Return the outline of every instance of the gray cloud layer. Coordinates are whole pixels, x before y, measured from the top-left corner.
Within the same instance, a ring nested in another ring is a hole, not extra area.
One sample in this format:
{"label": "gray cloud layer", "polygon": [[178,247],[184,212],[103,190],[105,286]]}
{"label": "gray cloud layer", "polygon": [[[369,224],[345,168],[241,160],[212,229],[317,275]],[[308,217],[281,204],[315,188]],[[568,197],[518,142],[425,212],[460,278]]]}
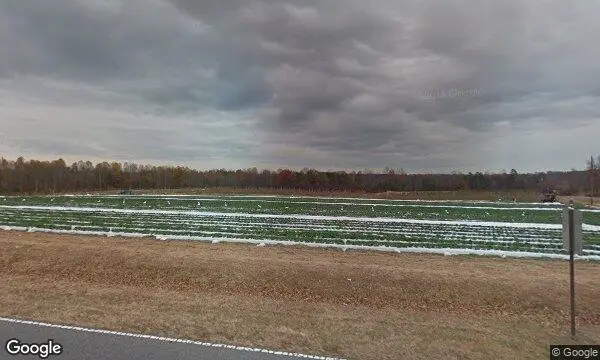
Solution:
{"label": "gray cloud layer", "polygon": [[320,1],[229,0],[213,1],[183,0],[132,0],[128,1],[52,0],[40,2],[11,0],[0,3],[0,153],[6,156],[86,158],[182,163],[201,168],[228,167],[308,167],[352,169],[398,167],[416,171],[493,170],[516,168],[521,171],[581,167],[589,153],[598,152],[600,80],[598,2],[589,0],[567,3],[557,0],[535,0]]}

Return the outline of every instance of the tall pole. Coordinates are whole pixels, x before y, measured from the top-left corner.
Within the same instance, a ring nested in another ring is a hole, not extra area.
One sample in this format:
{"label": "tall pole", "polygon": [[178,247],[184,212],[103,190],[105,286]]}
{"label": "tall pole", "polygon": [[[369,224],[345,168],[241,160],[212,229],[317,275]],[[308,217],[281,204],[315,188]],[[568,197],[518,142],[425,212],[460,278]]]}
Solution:
{"label": "tall pole", "polygon": [[576,333],[575,322],[575,292],[574,269],[574,259],[575,245],[574,222],[574,211],[572,207],[573,206],[569,206],[569,247],[570,269],[570,304],[571,326],[571,339],[575,338]]}
{"label": "tall pole", "polygon": [[590,204],[593,205],[594,195],[594,184],[595,168],[595,164],[593,155],[591,156],[590,165],[590,182],[591,186],[590,193],[591,191],[590,198]]}

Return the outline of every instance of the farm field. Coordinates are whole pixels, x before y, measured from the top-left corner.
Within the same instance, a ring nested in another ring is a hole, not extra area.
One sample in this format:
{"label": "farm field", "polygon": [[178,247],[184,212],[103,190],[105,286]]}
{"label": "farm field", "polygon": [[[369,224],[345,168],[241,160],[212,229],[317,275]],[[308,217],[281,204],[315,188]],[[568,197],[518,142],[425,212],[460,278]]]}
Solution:
{"label": "farm field", "polygon": [[[479,201],[443,201],[387,200],[356,198],[258,196],[153,195],[92,195],[86,196],[37,196],[33,197],[13,196],[0,197],[0,229],[11,230],[118,236],[154,237],[161,240],[175,239],[255,243],[259,245],[274,244],[303,244],[312,246],[424,253],[493,255],[513,257],[536,257],[567,258],[562,248],[561,204],[523,203]],[[580,259],[600,260],[600,209],[583,209],[584,253]]]}
{"label": "farm field", "polygon": [[429,254],[399,254],[376,251],[349,251],[301,246],[259,246],[193,241],[157,241],[151,238],[131,238],[0,231],[0,272],[4,275],[0,285],[0,316],[53,323],[188,339],[243,346],[338,357],[350,360],[445,359],[548,359],[549,344],[596,344],[600,342],[600,262],[588,261],[576,263],[577,339],[569,339],[568,265],[559,260],[460,256],[447,257]]}

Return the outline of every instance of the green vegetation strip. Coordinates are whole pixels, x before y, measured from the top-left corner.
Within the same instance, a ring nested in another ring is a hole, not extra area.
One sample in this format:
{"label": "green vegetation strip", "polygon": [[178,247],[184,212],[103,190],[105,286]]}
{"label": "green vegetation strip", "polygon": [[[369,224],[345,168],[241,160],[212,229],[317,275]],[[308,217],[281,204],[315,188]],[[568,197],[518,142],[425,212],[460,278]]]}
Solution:
{"label": "green vegetation strip", "polygon": [[[306,203],[290,203],[287,198],[269,198],[263,202],[228,198],[215,201],[204,201],[192,199],[94,197],[16,197],[12,198],[0,198],[0,205],[15,206],[26,205],[48,207],[43,209],[0,208],[0,225],[19,227],[74,231],[138,233],[159,236],[185,236],[207,239],[233,238],[238,239],[269,240],[348,245],[471,249],[482,250],[500,250],[563,254],[561,232],[557,229],[513,228],[509,227],[473,226],[466,224],[429,224],[355,221],[350,220],[275,218],[254,218],[241,215],[237,216],[178,214],[113,214],[109,212],[88,212],[52,209],[52,206],[73,207],[128,209],[191,210],[228,213],[235,212],[255,214],[267,213],[272,214],[298,213],[314,215],[368,217],[401,217],[413,219],[524,222],[521,218],[526,217],[544,223],[560,223],[560,207],[553,210],[519,209],[482,209],[474,207],[419,207],[375,206],[330,204],[328,200],[301,199]],[[600,232],[585,231],[585,249],[589,253],[600,253]],[[586,224],[590,218],[597,220],[598,213],[586,213]],[[487,218],[493,214],[497,216],[492,219]]]}

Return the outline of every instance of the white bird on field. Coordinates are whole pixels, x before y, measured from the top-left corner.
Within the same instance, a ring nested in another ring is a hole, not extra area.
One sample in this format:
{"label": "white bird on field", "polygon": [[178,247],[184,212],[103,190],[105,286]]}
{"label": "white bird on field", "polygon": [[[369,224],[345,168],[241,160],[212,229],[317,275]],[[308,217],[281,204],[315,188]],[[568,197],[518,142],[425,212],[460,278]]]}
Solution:
{"label": "white bird on field", "polygon": [[54,202],[54,198],[53,198],[49,201]]}
{"label": "white bird on field", "polygon": [[147,203],[147,201],[144,201],[143,204],[146,205]]}
{"label": "white bird on field", "polygon": [[263,208],[262,207],[259,203],[258,206],[259,208]]}
{"label": "white bird on field", "polygon": [[199,200],[197,203],[198,207],[199,206],[201,205]]}

